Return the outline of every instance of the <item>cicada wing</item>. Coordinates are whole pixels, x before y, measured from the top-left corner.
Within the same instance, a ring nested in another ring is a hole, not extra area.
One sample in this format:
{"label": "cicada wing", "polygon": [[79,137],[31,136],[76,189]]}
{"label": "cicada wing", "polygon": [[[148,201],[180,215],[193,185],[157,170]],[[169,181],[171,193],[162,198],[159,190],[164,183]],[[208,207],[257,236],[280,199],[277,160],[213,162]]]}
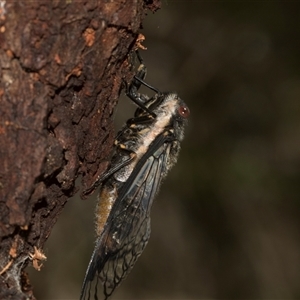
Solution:
{"label": "cicada wing", "polygon": [[82,290],[81,299],[99,299],[97,295],[99,282],[103,284],[103,292],[106,300],[112,294],[115,289],[127,275],[146,246],[150,236],[150,211],[153,199],[159,187],[169,153],[170,148],[168,144],[164,144],[137,167],[125,184],[121,187],[110,216],[101,235],[97,240],[94,252],[88,267]]}

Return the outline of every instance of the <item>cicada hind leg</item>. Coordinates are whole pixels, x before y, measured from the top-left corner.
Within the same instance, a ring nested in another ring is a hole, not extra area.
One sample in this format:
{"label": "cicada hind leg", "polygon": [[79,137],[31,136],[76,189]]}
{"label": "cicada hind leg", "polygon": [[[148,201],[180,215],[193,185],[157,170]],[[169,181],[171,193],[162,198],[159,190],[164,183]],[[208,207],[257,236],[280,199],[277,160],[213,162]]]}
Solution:
{"label": "cicada hind leg", "polygon": [[84,197],[92,193],[100,184],[111,176],[122,168],[129,164],[130,162],[136,158],[136,153],[130,150],[131,149],[126,149],[122,144],[118,145],[119,151],[125,152],[126,156],[122,155],[126,158],[121,161],[120,162],[110,166],[108,170],[103,174],[102,174],[96,178],[89,188],[85,189],[82,193],[83,197]]}

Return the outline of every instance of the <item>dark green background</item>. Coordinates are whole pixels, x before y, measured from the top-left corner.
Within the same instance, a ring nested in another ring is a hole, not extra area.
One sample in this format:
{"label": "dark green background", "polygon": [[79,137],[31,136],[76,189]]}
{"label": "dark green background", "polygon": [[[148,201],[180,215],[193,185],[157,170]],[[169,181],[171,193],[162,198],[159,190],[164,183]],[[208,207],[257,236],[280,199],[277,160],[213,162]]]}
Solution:
{"label": "dark green background", "polygon": [[[149,244],[133,270],[117,291],[112,299],[300,299],[300,119],[300,6],[298,1],[163,1],[163,8],[154,15],[150,12],[144,23],[145,46],[149,49],[142,53],[148,68],[147,82],[163,91],[176,90],[189,106],[191,111],[190,120],[179,161],[164,183],[152,209],[152,234]],[[94,243],[93,220],[94,200],[85,201],[75,198],[68,203],[45,247],[48,260],[41,272],[31,271],[36,276],[33,282],[39,299],[77,299]],[[127,98],[122,98],[120,105],[130,111],[134,107]],[[124,121],[132,112],[122,116],[123,107],[117,111],[117,117]]]}

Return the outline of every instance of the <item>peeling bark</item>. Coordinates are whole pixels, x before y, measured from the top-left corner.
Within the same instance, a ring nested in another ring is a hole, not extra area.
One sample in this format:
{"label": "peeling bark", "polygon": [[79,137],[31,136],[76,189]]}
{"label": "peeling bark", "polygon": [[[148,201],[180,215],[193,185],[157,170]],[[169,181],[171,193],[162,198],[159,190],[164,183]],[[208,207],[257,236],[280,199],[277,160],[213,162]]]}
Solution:
{"label": "peeling bark", "polygon": [[59,215],[69,198],[76,193],[75,180],[81,174],[84,187],[88,187],[96,176],[105,171],[113,142],[112,115],[119,96],[123,80],[129,81],[132,76],[129,54],[133,50],[146,9],[154,11],[159,7],[159,1],[126,0],[106,1],[27,1],[19,2],[1,0],[0,5],[0,104],[0,261],[0,299],[35,299],[26,273],[24,269],[30,261],[39,265],[38,252],[42,249]]}

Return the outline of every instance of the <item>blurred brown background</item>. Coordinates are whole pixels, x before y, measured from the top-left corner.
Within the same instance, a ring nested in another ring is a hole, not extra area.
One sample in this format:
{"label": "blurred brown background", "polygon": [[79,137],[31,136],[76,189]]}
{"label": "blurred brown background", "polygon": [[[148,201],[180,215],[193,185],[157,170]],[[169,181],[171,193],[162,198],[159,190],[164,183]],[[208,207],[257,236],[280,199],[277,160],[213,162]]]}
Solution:
{"label": "blurred brown background", "polygon": [[[128,277],[117,290],[112,299],[300,299],[300,130],[300,2],[258,1],[245,2],[173,1],[163,1],[163,8],[155,14],[150,13],[144,23],[145,46],[149,49],[142,53],[148,69],[147,82],[163,91],[176,90],[187,103],[191,111],[190,121],[178,163],[164,183],[152,209],[152,236],[145,251]],[[83,278],[94,244],[93,220],[95,203],[93,199],[86,201],[75,198],[68,203],[47,244],[45,250],[48,260],[40,273],[28,268],[35,277],[33,283],[38,299],[78,299]],[[131,112],[134,107],[124,96],[120,102]],[[116,116],[124,121],[129,116],[122,116],[119,108]]]}

